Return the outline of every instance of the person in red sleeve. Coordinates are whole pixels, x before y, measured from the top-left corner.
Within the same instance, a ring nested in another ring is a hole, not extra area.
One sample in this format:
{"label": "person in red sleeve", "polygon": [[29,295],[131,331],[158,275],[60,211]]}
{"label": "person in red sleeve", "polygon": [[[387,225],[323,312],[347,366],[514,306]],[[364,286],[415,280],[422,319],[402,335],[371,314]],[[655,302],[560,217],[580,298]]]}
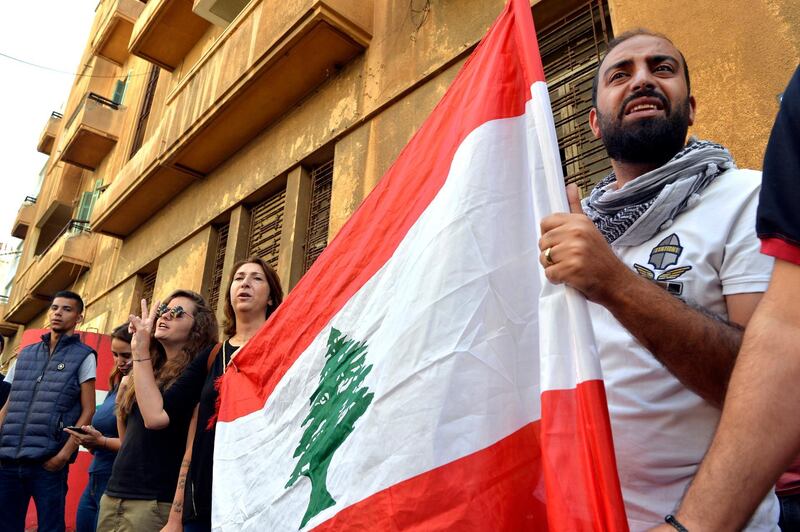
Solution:
{"label": "person in red sleeve", "polygon": [[[756,229],[762,245],[762,253],[775,257],[776,261],[770,285],[749,323],[729,385],[719,426],[712,445],[672,522],[658,527],[659,531],[687,530],[694,532],[739,530],[744,527],[759,503],[781,475],[800,454],[800,422],[797,417],[800,406],[800,264],[800,150],[800,66],[796,71],[783,96],[780,110],[766,150]],[[781,525],[783,530],[800,530],[800,497],[784,491],[781,503],[782,509]],[[798,477],[790,472],[778,486],[790,490],[798,488]]]}

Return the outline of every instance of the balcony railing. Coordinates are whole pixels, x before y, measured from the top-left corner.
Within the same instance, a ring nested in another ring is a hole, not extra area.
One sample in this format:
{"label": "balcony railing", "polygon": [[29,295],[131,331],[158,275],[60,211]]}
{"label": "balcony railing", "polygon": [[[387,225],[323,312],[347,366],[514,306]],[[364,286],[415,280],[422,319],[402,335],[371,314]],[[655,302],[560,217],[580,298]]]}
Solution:
{"label": "balcony railing", "polygon": [[172,72],[200,39],[210,25],[208,21],[195,14],[192,10],[192,0],[150,0],[134,26],[129,45],[129,52]]}
{"label": "balcony railing", "polygon": [[0,304],[7,304],[9,300],[8,296],[6,295],[0,295]]}
{"label": "balcony railing", "polygon": [[112,100],[111,100],[93,92],[89,92],[86,97],[82,98],[78,105],[70,116],[65,126],[65,129],[69,129],[72,125],[80,113],[85,107],[87,102],[95,102],[101,106],[104,106],[114,110],[119,110],[120,105]]}
{"label": "balcony railing", "polygon": [[114,0],[109,6],[99,26],[94,40],[92,44],[92,50],[95,55],[101,56],[119,65],[123,64],[128,56],[128,45],[134,25],[145,6],[143,2],[136,0]]}
{"label": "balcony railing", "polygon": [[52,240],[44,249],[41,253],[41,255],[45,255],[57,244],[64,238],[67,238],[85,233],[90,233],[91,231],[88,221],[78,220],[70,220],[66,225]]}
{"label": "balcony railing", "polygon": [[87,222],[79,220],[71,220],[54,240],[38,258],[36,263],[31,270],[31,293],[49,300],[58,291],[68,288],[84,271],[90,267],[94,259],[97,237],[90,230]]}
{"label": "balcony railing", "polygon": [[119,137],[124,109],[117,103],[93,92],[89,92],[79,103],[66,122],[61,142],[61,160],[79,167],[91,170],[95,170],[115,145]]}
{"label": "balcony railing", "polygon": [[26,196],[18,212],[13,225],[11,233],[14,237],[22,239],[26,238],[28,229],[33,223],[36,209],[35,205],[36,201],[36,197]]}
{"label": "balcony railing", "polygon": [[52,151],[52,150],[61,120],[63,117],[60,113],[52,112],[45,125],[44,129],[40,135],[37,147],[37,151],[49,155]]}

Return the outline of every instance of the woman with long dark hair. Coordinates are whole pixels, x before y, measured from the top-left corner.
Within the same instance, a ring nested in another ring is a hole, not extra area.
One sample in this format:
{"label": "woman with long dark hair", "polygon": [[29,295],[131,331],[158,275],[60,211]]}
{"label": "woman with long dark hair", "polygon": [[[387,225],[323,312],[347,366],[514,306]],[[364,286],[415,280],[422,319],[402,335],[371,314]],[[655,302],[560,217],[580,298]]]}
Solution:
{"label": "woman with long dark hair", "polygon": [[70,434],[76,443],[90,450],[93,454],[93,459],[89,468],[89,481],[80,499],[77,511],[76,532],[92,532],[96,531],[100,501],[112,472],[113,464],[121,444],[118,432],[115,408],[121,381],[130,371],[132,364],[131,336],[128,322],[115,328],[111,334],[111,351],[114,363],[113,369],[109,377],[109,390],[102,404],[98,406],[90,424],[80,427],[80,432],[67,428],[63,429]]}
{"label": "woman with long dark hair", "polygon": [[[118,424],[122,442],[106,491],[101,500],[98,529],[105,531],[158,531],[167,523],[194,405],[193,401],[184,399],[176,381],[198,354],[217,342],[218,332],[216,318],[201,295],[188,290],[176,290],[161,304],[148,311],[147,303],[142,300],[142,316],[130,316],[133,357],[133,372],[119,402]],[[173,422],[166,428],[151,425],[143,416],[139,387],[152,388]]]}
{"label": "woman with long dark hair", "polygon": [[[262,326],[282,301],[283,293],[278,276],[269,264],[255,256],[236,263],[233,267],[224,297],[225,322],[224,327],[225,341],[197,357],[176,384],[184,396],[182,400],[199,402],[189,435],[183,462],[167,529],[189,532],[211,530],[211,496],[216,404],[218,396],[216,382],[235,358],[236,354]],[[150,378],[146,378],[148,386],[137,386],[136,393],[144,419],[149,425],[169,428],[175,423]]]}

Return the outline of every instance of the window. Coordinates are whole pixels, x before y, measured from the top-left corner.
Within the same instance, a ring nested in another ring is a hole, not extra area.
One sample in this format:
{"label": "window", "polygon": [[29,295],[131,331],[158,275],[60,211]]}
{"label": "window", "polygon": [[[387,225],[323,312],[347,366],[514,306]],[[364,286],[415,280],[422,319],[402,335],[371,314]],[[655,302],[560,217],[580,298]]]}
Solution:
{"label": "window", "polygon": [[326,247],[328,243],[328,232],[332,186],[333,170],[333,159],[323,164],[318,166],[311,171],[311,197],[308,223],[305,242],[303,273],[307,271]]}
{"label": "window", "polygon": [[214,313],[217,310],[220,297],[220,291],[223,289],[222,284],[223,269],[229,229],[229,223],[217,228],[218,240],[215,255],[214,267],[212,275],[212,283],[209,292],[208,300],[210,308]]}
{"label": "window", "polygon": [[126,76],[124,80],[117,80],[115,86],[114,92],[112,98],[113,103],[120,106],[123,102],[127,87],[130,76],[130,72]]}
{"label": "window", "polygon": [[150,70],[146,86],[144,96],[137,120],[134,136],[130,153],[130,159],[136,154],[143,144],[150,113],[153,102],[160,71],[159,67],[153,65]]}
{"label": "window", "polygon": [[[154,270],[152,273],[141,274],[142,284],[143,287],[142,292],[141,299],[145,299],[148,303],[148,305],[152,305],[154,302],[154,292],[157,270]],[[138,300],[134,305],[135,309],[139,310],[140,306]]]}
{"label": "window", "polygon": [[589,127],[589,112],[592,106],[591,96],[594,73],[607,48],[607,42],[613,38],[607,0],[590,0],[577,9],[559,19],[538,32],[538,39],[550,96],[566,183],[577,183],[585,194],[611,170],[604,146],[599,139],[595,139]]}
{"label": "window", "polygon": [[96,179],[93,190],[89,191],[83,192],[80,200],[75,220],[79,222],[83,222],[88,223],[95,203],[103,186],[103,179]]}
{"label": "window", "polygon": [[279,250],[284,213],[285,189],[282,189],[254,206],[251,211],[251,223],[249,235],[248,256],[257,256],[269,263],[273,268],[277,268]]}

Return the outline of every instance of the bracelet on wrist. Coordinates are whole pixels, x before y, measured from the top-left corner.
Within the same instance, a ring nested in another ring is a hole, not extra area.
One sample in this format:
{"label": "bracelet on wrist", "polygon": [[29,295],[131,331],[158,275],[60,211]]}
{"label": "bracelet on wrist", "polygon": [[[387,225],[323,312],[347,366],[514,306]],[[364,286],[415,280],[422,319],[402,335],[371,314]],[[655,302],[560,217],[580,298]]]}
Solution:
{"label": "bracelet on wrist", "polygon": [[149,361],[152,359],[149,357],[147,358],[138,358],[140,359],[133,358],[132,360],[135,362],[140,362]]}
{"label": "bracelet on wrist", "polygon": [[674,515],[670,514],[665,517],[665,522],[680,532],[688,532],[688,529],[681,524]]}

